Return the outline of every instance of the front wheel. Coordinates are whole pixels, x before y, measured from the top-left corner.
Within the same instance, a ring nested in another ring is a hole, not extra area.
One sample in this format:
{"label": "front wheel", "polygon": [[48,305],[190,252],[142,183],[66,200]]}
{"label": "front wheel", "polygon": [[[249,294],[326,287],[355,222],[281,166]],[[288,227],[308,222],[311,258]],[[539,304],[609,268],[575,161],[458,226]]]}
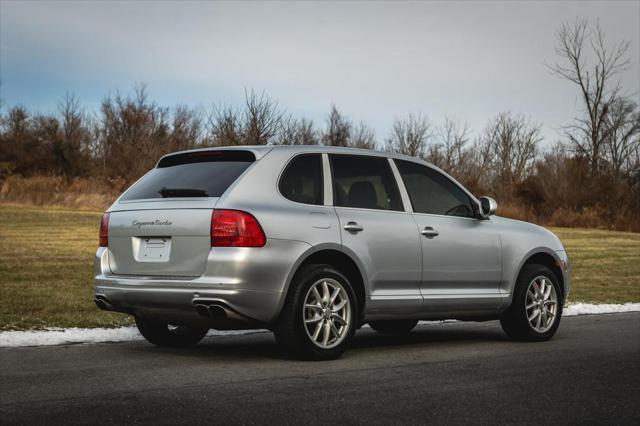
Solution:
{"label": "front wheel", "polygon": [[563,309],[560,286],[554,273],[545,265],[525,265],[520,275],[514,291],[512,304],[500,319],[501,325],[506,334],[514,340],[527,341],[542,341],[550,339],[558,329]]}
{"label": "front wheel", "polygon": [[208,332],[208,328],[198,328],[181,325],[175,326],[163,322],[140,317],[135,318],[137,328],[145,339],[156,346],[167,347],[187,347],[196,345],[199,341],[203,339]]}
{"label": "front wheel", "polygon": [[355,295],[349,280],[340,272],[329,265],[311,265],[299,273],[293,283],[277,325],[274,330],[277,341],[291,354],[302,359],[326,360],[338,358],[346,349],[355,331],[358,315]]}

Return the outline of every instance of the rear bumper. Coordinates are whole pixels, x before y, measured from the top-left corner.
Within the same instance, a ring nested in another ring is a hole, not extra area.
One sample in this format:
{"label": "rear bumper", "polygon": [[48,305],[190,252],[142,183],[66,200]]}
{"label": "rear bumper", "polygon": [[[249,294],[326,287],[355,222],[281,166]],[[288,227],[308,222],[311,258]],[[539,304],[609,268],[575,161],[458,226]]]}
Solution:
{"label": "rear bumper", "polygon": [[[210,250],[205,273],[198,277],[170,277],[113,275],[109,267],[109,248],[99,248],[96,254],[94,272],[95,297],[105,302],[98,304],[103,309],[125,312],[135,315],[151,316],[170,321],[205,324],[215,328],[227,327],[229,322],[270,323],[277,317],[283,304],[287,286],[296,262],[310,246],[302,241],[268,240],[267,246],[259,248],[215,248]],[[231,321],[218,321],[204,316],[195,309],[201,303],[222,306],[229,312]]]}
{"label": "rear bumper", "polygon": [[230,311],[236,313],[235,320],[248,323],[267,323],[273,320],[279,310],[283,293],[251,290],[228,290],[189,285],[188,281],[184,282],[169,280],[165,281],[116,277],[97,276],[95,280],[95,297],[106,302],[103,309],[129,313],[188,323],[210,323],[217,322],[200,315],[196,310],[196,305],[204,303],[228,307]]}

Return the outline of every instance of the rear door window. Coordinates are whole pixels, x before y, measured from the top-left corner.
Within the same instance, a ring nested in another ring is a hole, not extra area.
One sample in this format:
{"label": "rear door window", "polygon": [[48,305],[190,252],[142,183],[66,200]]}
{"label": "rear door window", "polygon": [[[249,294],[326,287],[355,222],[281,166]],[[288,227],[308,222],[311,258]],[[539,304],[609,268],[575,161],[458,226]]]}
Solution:
{"label": "rear door window", "polygon": [[304,154],[296,157],[288,164],[281,178],[279,185],[279,190],[283,196],[292,201],[306,204],[323,205],[323,182],[322,159],[320,154]]}
{"label": "rear door window", "polygon": [[218,151],[200,151],[171,155],[163,158],[158,165],[127,191],[120,200],[126,201],[148,199],[186,197],[220,197],[227,189],[255,160],[255,155],[249,151],[231,150],[222,150]]}
{"label": "rear door window", "polygon": [[402,211],[403,207],[396,182],[387,159],[383,157],[352,155],[330,154],[333,177],[334,193],[334,202],[336,206],[372,209]]}

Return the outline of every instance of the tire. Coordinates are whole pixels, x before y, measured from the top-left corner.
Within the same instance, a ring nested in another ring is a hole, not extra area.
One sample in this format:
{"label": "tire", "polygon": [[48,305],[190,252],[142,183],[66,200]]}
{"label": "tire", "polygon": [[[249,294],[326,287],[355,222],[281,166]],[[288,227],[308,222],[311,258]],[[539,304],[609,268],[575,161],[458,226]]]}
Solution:
{"label": "tire", "polygon": [[[507,335],[514,340],[523,341],[545,341],[550,339],[556,332],[559,326],[562,314],[562,292],[556,276],[550,269],[543,265],[531,264],[523,267],[517,281],[511,306],[505,311],[500,319],[501,326]],[[555,305],[544,300],[547,293],[549,294],[548,298],[550,302],[555,296]],[[543,289],[542,295],[537,289]],[[535,287],[533,281],[537,282]],[[552,317],[548,312],[552,312]]]}
{"label": "tire", "polygon": [[410,332],[418,324],[418,320],[409,319],[405,320],[395,320],[373,321],[369,322],[370,327],[379,333],[385,334],[398,335],[406,334]]}
{"label": "tire", "polygon": [[172,327],[168,324],[163,322],[139,317],[135,318],[137,328],[145,339],[156,346],[177,348],[194,346],[205,337],[209,328],[196,328],[182,325],[180,326]]}
{"label": "tire", "polygon": [[[309,360],[327,360],[339,358],[349,345],[355,331],[359,314],[354,291],[348,279],[340,272],[330,265],[310,265],[299,272],[291,285],[282,311],[274,330],[276,339],[289,356]],[[334,304],[324,297],[329,293],[329,299],[335,293]],[[325,293],[323,283],[326,283],[328,291]],[[314,286],[317,291],[317,295],[313,291]],[[321,297],[319,302],[317,296]]]}

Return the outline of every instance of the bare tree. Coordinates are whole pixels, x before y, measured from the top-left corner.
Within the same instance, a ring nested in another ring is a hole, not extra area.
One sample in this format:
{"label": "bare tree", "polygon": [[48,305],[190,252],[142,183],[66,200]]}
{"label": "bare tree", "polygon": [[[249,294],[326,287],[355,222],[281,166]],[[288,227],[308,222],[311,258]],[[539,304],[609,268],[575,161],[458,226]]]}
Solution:
{"label": "bare tree", "polygon": [[61,119],[61,135],[60,140],[56,141],[54,147],[59,164],[60,171],[73,176],[77,176],[83,174],[91,167],[90,158],[91,132],[87,125],[87,120],[85,115],[80,106],[79,101],[75,95],[71,94],[66,94],[64,98],[58,103],[58,108]]}
{"label": "bare tree", "polygon": [[242,125],[239,114],[234,108],[227,106],[214,106],[213,110],[208,118],[208,125],[211,138],[211,144],[215,146],[234,146],[243,144]]}
{"label": "bare tree", "polygon": [[202,115],[199,110],[191,109],[184,105],[178,105],[173,112],[169,148],[172,151],[192,149],[197,147],[203,143],[203,132]]}
{"label": "bare tree", "polygon": [[327,118],[327,127],[325,132],[322,137],[322,141],[325,145],[332,146],[341,146],[345,147],[348,146],[351,138],[352,125],[340,112],[335,105],[331,105],[331,110]]}
{"label": "bare tree", "polygon": [[259,95],[253,90],[245,93],[244,107],[239,110],[229,106],[216,105],[208,118],[208,126],[212,145],[219,146],[250,145],[264,145],[274,142],[281,131],[287,119],[284,112],[279,109],[277,102],[268,97],[263,91]]}
{"label": "bare tree", "polygon": [[245,103],[243,129],[244,140],[244,144],[249,145],[266,145],[276,136],[282,125],[284,113],[279,110],[277,102],[271,99],[263,92],[259,95],[252,90],[248,94],[245,90]]}
{"label": "bare tree", "polygon": [[629,46],[628,40],[608,45],[598,22],[591,31],[587,20],[576,19],[574,23],[565,22],[556,33],[557,42],[556,51],[562,60],[549,67],[553,73],[569,81],[578,87],[583,106],[584,115],[575,119],[573,123],[564,128],[564,133],[571,142],[577,152],[585,156],[591,165],[593,172],[597,172],[604,153],[604,135],[606,115],[622,90],[618,77],[621,72],[627,69],[630,63],[626,56]]}
{"label": "bare tree", "polygon": [[59,126],[55,117],[40,115],[31,115],[22,105],[9,108],[7,115],[2,120],[0,130],[0,177],[6,175],[14,173],[24,175],[43,173],[51,173],[55,171],[55,162],[52,150],[53,144],[59,134]]}
{"label": "bare tree", "polygon": [[537,146],[542,139],[540,135],[540,125],[531,122],[522,116],[515,116],[507,112],[500,114],[488,124],[481,139],[486,149],[490,154],[498,185],[505,195],[510,195],[515,183],[521,182],[536,156]]}
{"label": "bare tree", "polygon": [[297,120],[290,117],[284,120],[280,130],[275,140],[275,144],[282,145],[315,145],[319,143],[318,133],[314,127],[313,122],[304,118]]}
{"label": "bare tree", "polygon": [[416,115],[410,113],[405,119],[396,119],[393,124],[390,137],[386,140],[386,149],[391,152],[399,153],[419,158],[423,157],[427,143],[432,136],[431,129],[431,125],[427,117],[420,114]]}
{"label": "bare tree", "polygon": [[611,163],[615,175],[619,176],[621,171],[628,171],[632,166],[631,160],[633,153],[637,151],[640,144],[640,112],[636,103],[626,98],[619,98],[612,103],[605,118],[604,125],[604,146],[608,159]]}
{"label": "bare tree", "polygon": [[351,139],[349,145],[356,148],[367,149],[375,149],[376,145],[375,134],[371,128],[363,121],[361,121],[358,126],[354,127],[352,132]]}
{"label": "bare tree", "polygon": [[450,117],[445,117],[445,121],[442,125],[438,126],[434,134],[434,142],[428,145],[427,150],[426,159],[456,177],[463,176],[471,166],[470,162],[472,154],[467,147],[470,129],[469,124]]}
{"label": "bare tree", "polygon": [[298,122],[296,137],[298,144],[303,145],[316,145],[320,143],[320,137],[318,131],[315,129],[313,121],[302,118]]}
{"label": "bare tree", "polygon": [[133,97],[123,97],[118,92],[114,98],[108,97],[103,100],[99,125],[99,135],[104,157],[103,163],[107,174],[114,177],[123,177],[128,180],[139,177],[153,165],[159,156],[170,151],[170,135],[171,129],[169,108],[160,107],[147,99],[146,90],[143,85],[136,85]]}

